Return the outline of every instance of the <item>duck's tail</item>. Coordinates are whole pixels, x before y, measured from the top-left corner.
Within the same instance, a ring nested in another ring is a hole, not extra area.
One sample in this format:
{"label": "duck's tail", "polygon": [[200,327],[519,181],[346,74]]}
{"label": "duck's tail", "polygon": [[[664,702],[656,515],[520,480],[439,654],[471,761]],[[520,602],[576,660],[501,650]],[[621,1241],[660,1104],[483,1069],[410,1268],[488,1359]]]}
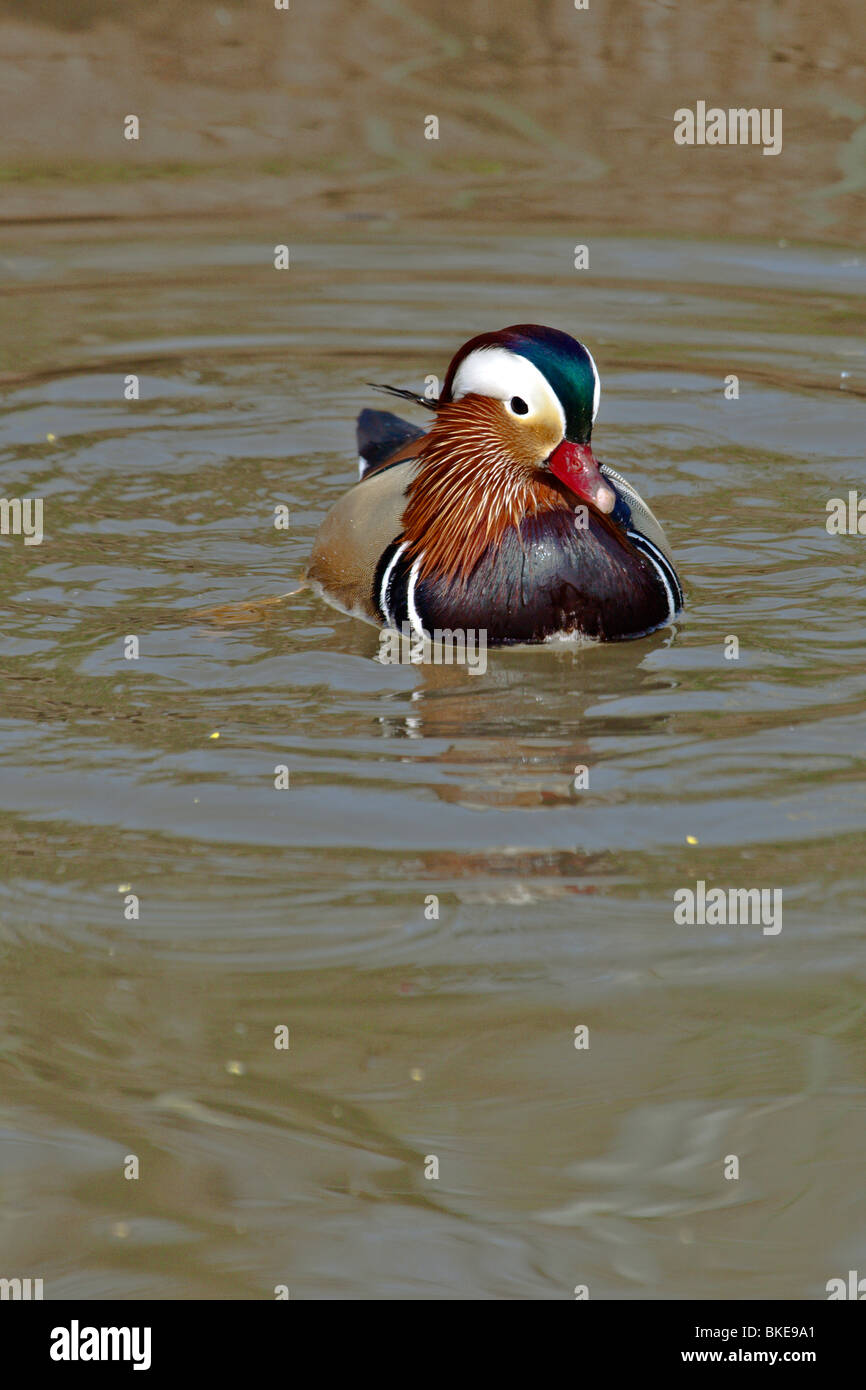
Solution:
{"label": "duck's tail", "polygon": [[358,417],[356,430],[357,434],[359,478],[363,479],[368,473],[412,440],[423,437],[425,431],[388,411],[363,409]]}

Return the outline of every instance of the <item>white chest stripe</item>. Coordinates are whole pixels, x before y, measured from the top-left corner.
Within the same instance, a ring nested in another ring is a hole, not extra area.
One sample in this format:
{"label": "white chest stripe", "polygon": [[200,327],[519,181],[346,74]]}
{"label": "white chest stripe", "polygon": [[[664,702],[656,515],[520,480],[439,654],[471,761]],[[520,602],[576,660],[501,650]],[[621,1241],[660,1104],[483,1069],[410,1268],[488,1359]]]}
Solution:
{"label": "white chest stripe", "polygon": [[384,572],[380,587],[379,606],[389,625],[394,627],[394,620],[387,602],[390,577],[401,554],[407,547],[407,543],[402,543],[396,550]]}
{"label": "white chest stripe", "polygon": [[410,621],[413,628],[420,636],[426,636],[422,621],[416,607],[414,599],[415,589],[419,575],[420,565],[423,558],[423,552],[421,552],[412,565],[407,588],[407,607]]}
{"label": "white chest stripe", "polygon": [[669,608],[669,618],[674,619],[679,606],[675,592],[670,567],[665,557],[651,541],[644,535],[629,529],[626,533],[635,545],[654,566],[664,586],[668,600]]}

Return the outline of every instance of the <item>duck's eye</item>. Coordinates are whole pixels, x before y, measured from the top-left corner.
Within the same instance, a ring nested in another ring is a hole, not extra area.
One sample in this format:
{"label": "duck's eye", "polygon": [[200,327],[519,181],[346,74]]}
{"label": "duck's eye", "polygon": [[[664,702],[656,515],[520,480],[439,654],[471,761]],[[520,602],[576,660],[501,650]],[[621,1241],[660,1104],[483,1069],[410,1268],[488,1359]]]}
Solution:
{"label": "duck's eye", "polygon": [[522,397],[515,396],[510,399],[510,407],[513,412],[518,415],[526,415],[529,411],[529,406]]}

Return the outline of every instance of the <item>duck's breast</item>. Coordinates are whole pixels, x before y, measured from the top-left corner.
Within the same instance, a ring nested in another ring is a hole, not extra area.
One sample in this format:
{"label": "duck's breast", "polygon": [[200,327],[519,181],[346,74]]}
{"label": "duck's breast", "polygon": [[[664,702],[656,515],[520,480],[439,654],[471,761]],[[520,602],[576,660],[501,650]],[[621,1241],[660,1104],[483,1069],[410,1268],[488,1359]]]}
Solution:
{"label": "duck's breast", "polygon": [[496,546],[490,546],[468,580],[423,579],[404,553],[390,552],[392,567],[388,588],[388,621],[421,623],[428,632],[438,628],[485,628],[489,644],[543,641],[560,634],[579,633],[596,639],[613,640],[642,635],[670,620],[679,606],[679,586],[675,592],[659,561],[636,532],[632,535],[592,509],[585,529],[577,526],[574,512],[564,508],[525,518],[519,528],[510,528]]}

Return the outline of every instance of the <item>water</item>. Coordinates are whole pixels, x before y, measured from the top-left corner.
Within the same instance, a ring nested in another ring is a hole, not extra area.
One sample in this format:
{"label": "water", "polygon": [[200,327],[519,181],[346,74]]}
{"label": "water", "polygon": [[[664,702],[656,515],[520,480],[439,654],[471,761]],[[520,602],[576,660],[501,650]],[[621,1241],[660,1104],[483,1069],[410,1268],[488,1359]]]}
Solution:
{"label": "water", "polygon": [[[295,1298],[569,1298],[584,1283],[594,1298],[811,1298],[863,1260],[866,1072],[862,953],[864,792],[863,538],[826,533],[826,500],[864,487],[864,260],[849,248],[596,236],[590,275],[573,270],[573,237],[350,225],[333,217],[322,235],[294,245],[289,273],[272,270],[273,225],[47,226],[7,235],[3,261],[1,495],[44,497],[45,542],[1,541],[3,702],[0,714],[0,1049],[3,1272],[43,1278],[52,1297],[267,1298],[283,1283]],[[595,452],[636,483],[665,524],[689,600],[677,627],[627,645],[491,651],[486,674],[380,665],[377,632],[303,592],[247,613],[201,612],[294,590],[322,515],[355,477],[354,418],[377,379],[420,388],[473,333],[525,320],[557,324],[587,341],[603,376]],[[702,879],[710,886],[781,888],[784,927],[675,925],[672,895]],[[122,398],[127,373],[140,374],[140,401]],[[291,508],[290,530],[273,527],[277,504]],[[274,768],[285,764],[291,790],[274,790]],[[126,637],[138,636],[140,659],[124,660]],[[123,916],[130,892],[140,900],[139,921]],[[724,399],[727,375],[739,376],[739,399]]]}

